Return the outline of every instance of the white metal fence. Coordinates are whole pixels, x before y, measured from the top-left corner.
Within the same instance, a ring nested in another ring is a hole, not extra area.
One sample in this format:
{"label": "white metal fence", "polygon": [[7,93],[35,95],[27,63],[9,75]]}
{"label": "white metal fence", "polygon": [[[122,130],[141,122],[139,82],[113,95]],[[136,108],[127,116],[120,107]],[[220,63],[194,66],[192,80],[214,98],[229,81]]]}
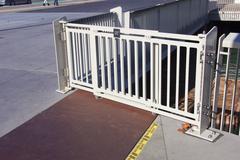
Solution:
{"label": "white metal fence", "polygon": [[[220,57],[227,55],[221,48],[221,37],[216,73],[214,78],[214,66],[216,55],[217,33],[217,28],[215,27],[206,34],[200,34],[196,36],[165,33],[152,30],[134,29],[128,28],[130,17],[129,13],[123,15],[121,9],[117,8],[111,13],[83,19],[74,22],[58,21],[54,23],[56,53],[58,65],[59,88],[63,93],[72,88],[78,88],[92,92],[97,96],[103,97],[140,108],[149,111],[190,123],[194,126],[187,133],[212,141],[219,135],[215,132],[208,130],[209,126],[236,133],[239,129],[239,112],[234,107],[235,97],[229,110],[230,114],[226,114],[226,106],[227,84],[222,95],[223,95],[222,108],[219,107],[220,82],[223,81],[219,71],[221,68],[222,58]],[[226,126],[225,119],[229,119],[230,125]],[[228,75],[230,66],[224,71]],[[225,77],[225,83],[228,82],[228,76]],[[236,83],[234,83],[234,90],[236,90]],[[229,66],[228,63],[224,66]],[[233,94],[236,98],[234,91]]]}
{"label": "white metal fence", "polygon": [[[225,8],[223,7],[228,7],[226,6],[240,3],[240,1],[234,0],[209,0],[209,9],[210,11],[216,9],[221,10]],[[227,8],[229,9],[231,8]],[[230,11],[232,10],[228,10]]]}
{"label": "white metal fence", "polygon": [[215,82],[214,93],[212,98],[213,104],[213,112],[212,127],[235,134],[240,135],[239,123],[240,121],[240,89],[240,85],[239,68],[240,70],[239,61],[240,52],[239,48],[232,47],[223,45],[223,41],[226,35],[222,35],[219,40],[219,45],[217,61],[216,65]]}
{"label": "white metal fence", "polygon": [[209,9],[210,11],[216,9],[220,10],[224,8],[226,5],[233,4],[235,3],[235,0],[209,0]]}
{"label": "white metal fence", "polygon": [[[66,30],[67,52],[69,75],[69,86],[86,90],[93,92],[97,96],[103,97],[134,106],[146,110],[174,118],[191,124],[198,127],[193,130],[199,134],[203,133],[210,123],[208,112],[210,99],[206,96],[209,90],[204,90],[202,84],[209,85],[208,81],[202,82],[202,80],[210,75],[212,67],[207,68],[207,59],[205,54],[209,51],[213,54],[216,46],[215,40],[217,32],[215,28],[205,35],[204,34],[196,36],[164,33],[161,33],[156,31],[98,26],[81,24],[65,23]],[[206,106],[206,109],[199,107],[202,105]]]}
{"label": "white metal fence", "polygon": [[209,4],[208,6],[210,14],[209,15],[210,20],[214,20],[231,21],[239,21],[240,19],[240,1],[238,0],[209,0]]}
{"label": "white metal fence", "polygon": [[103,14],[90,17],[84,18],[77,20],[76,20],[71,23],[87,24],[92,25],[103,26],[120,27],[121,27],[121,23],[119,19],[118,14],[113,12],[109,12],[111,13],[107,13]]}

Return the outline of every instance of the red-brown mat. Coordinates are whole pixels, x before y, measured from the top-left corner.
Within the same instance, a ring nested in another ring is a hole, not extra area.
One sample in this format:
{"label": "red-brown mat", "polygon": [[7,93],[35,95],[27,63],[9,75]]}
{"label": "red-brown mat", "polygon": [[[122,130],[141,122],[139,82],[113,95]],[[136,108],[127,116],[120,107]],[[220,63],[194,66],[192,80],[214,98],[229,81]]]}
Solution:
{"label": "red-brown mat", "polygon": [[96,100],[92,93],[81,91],[77,91],[65,98],[48,109],[14,130],[0,139],[0,159],[3,160],[121,160],[125,158],[155,118],[151,113],[122,104],[105,99]]}

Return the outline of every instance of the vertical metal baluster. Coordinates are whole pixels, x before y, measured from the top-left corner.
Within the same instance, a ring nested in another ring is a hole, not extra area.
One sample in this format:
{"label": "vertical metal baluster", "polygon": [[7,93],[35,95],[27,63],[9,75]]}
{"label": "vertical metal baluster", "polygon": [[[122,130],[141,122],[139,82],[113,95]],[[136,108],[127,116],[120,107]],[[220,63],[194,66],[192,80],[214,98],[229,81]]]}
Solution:
{"label": "vertical metal baluster", "polygon": [[176,73],[176,88],[175,103],[175,109],[178,109],[179,99],[179,78],[180,72],[179,74],[180,70],[180,46],[177,46],[177,58]]}
{"label": "vertical metal baluster", "polygon": [[144,100],[147,100],[146,93],[146,46],[145,42],[142,42],[142,55],[143,53],[142,58],[143,74],[142,72],[143,76],[142,74],[143,78],[143,85],[142,83],[143,87],[142,85],[143,89],[143,96]]}
{"label": "vertical metal baluster", "polygon": [[154,102],[154,50],[153,52],[154,48],[154,45],[151,41],[150,46],[150,69],[151,67],[150,72],[151,83],[150,84],[151,94],[150,98],[151,96],[151,102]]}
{"label": "vertical metal baluster", "polygon": [[106,26],[106,22],[104,18],[103,21],[103,26]]}
{"label": "vertical metal baluster", "polygon": [[158,104],[159,102],[159,91],[160,93],[159,88],[159,54],[158,50],[159,51],[158,47],[160,46],[156,45],[155,44],[154,54],[155,58],[154,57],[155,67],[154,65],[155,74],[154,72],[155,77],[154,75],[155,81],[155,88],[154,86],[155,91],[154,96],[155,94],[155,99],[156,101],[154,102]]}
{"label": "vertical metal baluster", "polygon": [[80,66],[81,68],[80,63],[80,55],[79,57],[80,51],[80,47],[78,39],[79,38],[78,35],[80,34],[76,33],[76,40],[75,38],[76,42],[76,52],[77,50],[76,55],[77,69],[77,80],[80,80]]}
{"label": "vertical metal baluster", "polygon": [[216,65],[215,78],[214,91],[213,102],[212,113],[213,111],[212,116],[211,127],[214,128],[215,128],[216,115],[218,108],[219,89],[220,87],[220,77],[221,77],[220,73],[222,69],[222,65],[223,55],[222,55],[219,53],[223,50],[222,47],[222,42],[225,37],[225,35],[222,35],[219,39],[218,45],[219,43],[218,49],[218,53]]}
{"label": "vertical metal baluster", "polygon": [[75,33],[72,33],[72,37],[73,49],[73,58],[74,66],[73,64],[74,72],[74,80],[77,80],[77,69],[76,54],[76,40]]}
{"label": "vertical metal baluster", "polygon": [[114,58],[113,56],[114,60],[114,87],[115,93],[118,93],[118,75],[117,62],[118,64],[117,57],[117,50],[116,43],[117,43],[116,39],[113,38],[112,40],[113,44],[113,50]]}
{"label": "vertical metal baluster", "polygon": [[186,61],[185,76],[185,92],[184,107],[184,111],[187,112],[188,112],[188,98],[189,82],[189,72],[190,56],[190,49],[188,46],[186,49]]}
{"label": "vertical metal baluster", "polygon": [[106,51],[107,61],[108,75],[108,87],[111,92],[112,90],[112,78],[111,75],[112,77],[111,72],[111,60],[110,51],[110,47],[109,42],[110,44],[109,38],[106,37]]}
{"label": "vertical metal baluster", "polygon": [[120,41],[120,56],[121,70],[121,90],[122,94],[125,94],[125,82],[124,67],[124,50],[123,46],[124,48],[123,43],[123,39],[118,40]]}
{"label": "vertical metal baluster", "polygon": [[170,80],[171,76],[170,78],[171,63],[171,48],[169,44],[168,47],[167,51],[168,49],[167,54],[168,52],[167,57],[167,107],[170,107]]}
{"label": "vertical metal baluster", "polygon": [[226,74],[225,78],[224,91],[223,102],[222,106],[221,121],[220,130],[223,130],[223,128],[225,120],[225,114],[224,116],[225,112],[226,104],[226,100],[228,85],[229,70],[230,60],[230,48],[228,48],[227,63]]}
{"label": "vertical metal baluster", "polygon": [[104,48],[103,37],[100,37],[100,50],[101,54],[100,52],[101,56],[101,71],[102,85],[103,89],[106,89],[105,82],[105,65],[104,56],[105,58],[104,53]]}
{"label": "vertical metal baluster", "polygon": [[89,34],[87,40],[88,38],[88,52],[89,66],[89,71],[92,76],[92,69],[91,56],[91,51],[90,40],[90,36]]}
{"label": "vertical metal baluster", "polygon": [[135,59],[135,94],[138,99],[139,97],[139,82],[138,67],[138,42],[136,41],[134,41],[134,49],[135,57],[134,55]]}
{"label": "vertical metal baluster", "polygon": [[86,82],[89,83],[88,72],[88,64],[87,53],[88,55],[87,51],[86,40],[86,36],[87,35],[83,34],[83,41],[84,53],[85,63],[86,77]]}
{"label": "vertical metal baluster", "polygon": [[81,38],[80,39],[81,35],[79,32],[78,40],[79,52],[80,69],[80,78],[82,83],[83,81],[83,75],[82,66],[83,68],[82,61],[82,51]]}
{"label": "vertical metal baluster", "polygon": [[161,102],[161,98],[162,94],[161,96],[162,88],[162,77],[163,79],[162,74],[162,46],[163,45],[159,44],[159,54],[158,52],[159,56],[159,90],[158,88],[159,92],[159,99],[158,97],[159,101],[160,106],[162,103]]}
{"label": "vertical metal baluster", "polygon": [[98,41],[98,61],[97,59],[98,63],[98,68],[100,74],[101,68],[100,70],[101,60],[101,53],[100,42],[101,36],[99,36],[97,37]]}
{"label": "vertical metal baluster", "polygon": [[92,69],[90,68],[92,68],[91,59],[91,50],[90,46],[91,48],[90,43],[90,35],[88,34],[86,34],[86,43],[87,57],[88,61],[87,59],[88,74],[90,76],[88,76],[88,80],[89,82],[87,83],[90,83],[90,78],[91,78],[93,77],[89,77],[92,75],[91,71],[92,73]]}
{"label": "vertical metal baluster", "polygon": [[86,72],[86,67],[85,54],[86,51],[85,50],[84,44],[85,46],[84,41],[84,36],[85,38],[84,33],[82,33],[82,39],[81,43],[82,49],[82,61],[83,59],[82,63],[83,77],[83,82],[86,81],[86,76],[85,78]]}
{"label": "vertical metal baluster", "polygon": [[72,36],[71,32],[68,31],[68,29],[66,29],[67,37],[66,35],[67,39],[66,37],[67,41],[67,51],[68,57],[69,71],[69,76],[70,84],[72,83],[73,75],[73,66],[72,62],[73,64],[72,57],[73,56],[72,53],[73,47],[71,43]]}
{"label": "vertical metal baluster", "polygon": [[130,40],[127,40],[127,53],[128,67],[128,92],[129,96],[132,96],[132,87],[131,72],[131,49]]}
{"label": "vertical metal baluster", "polygon": [[230,133],[232,132],[232,124],[234,112],[234,107],[235,101],[236,91],[238,80],[238,75],[239,63],[240,49],[238,49],[237,58],[236,70],[235,81],[233,91],[233,95],[231,107],[231,111],[230,122],[229,134]]}

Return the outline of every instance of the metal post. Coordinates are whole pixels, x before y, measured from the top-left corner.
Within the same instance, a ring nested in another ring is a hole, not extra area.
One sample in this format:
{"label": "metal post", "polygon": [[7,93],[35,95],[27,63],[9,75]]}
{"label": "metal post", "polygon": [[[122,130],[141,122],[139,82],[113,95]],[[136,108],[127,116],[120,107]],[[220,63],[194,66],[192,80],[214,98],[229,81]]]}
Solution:
{"label": "metal post", "polygon": [[128,11],[129,12],[124,12],[123,17],[123,21],[124,23],[123,24],[124,28],[130,28],[130,12]]}
{"label": "metal post", "polygon": [[212,65],[214,60],[214,56],[216,48],[217,30],[216,26],[213,29],[206,34],[201,34],[199,35],[200,41],[200,47],[201,47],[198,52],[197,68],[196,73],[196,77],[195,98],[195,104],[198,117],[197,119],[198,121],[198,125],[193,127],[186,132],[188,134],[202,138],[209,141],[214,141],[220,134],[214,131],[209,130],[210,119],[211,113],[210,107],[211,89],[210,91],[212,80],[212,69],[213,69]]}
{"label": "metal post", "polygon": [[123,25],[123,16],[122,7],[119,6],[119,7],[112,8],[110,11],[110,12],[115,13],[117,14],[119,23],[121,25],[118,27],[122,27]]}
{"label": "metal post", "polygon": [[71,88],[69,83],[68,68],[67,55],[67,51],[66,36],[65,29],[66,19],[67,21],[66,17],[64,17],[53,21],[53,29],[54,37],[55,49],[56,61],[57,67],[58,83],[58,87],[57,92],[63,93],[67,93]]}
{"label": "metal post", "polygon": [[96,35],[93,33],[97,31],[91,30],[90,39],[90,47],[91,51],[90,49],[91,55],[92,73],[92,77],[93,91],[96,96],[98,96],[98,87],[99,89],[98,83],[99,85],[98,80],[98,68],[97,55],[96,46],[97,48],[96,41]]}

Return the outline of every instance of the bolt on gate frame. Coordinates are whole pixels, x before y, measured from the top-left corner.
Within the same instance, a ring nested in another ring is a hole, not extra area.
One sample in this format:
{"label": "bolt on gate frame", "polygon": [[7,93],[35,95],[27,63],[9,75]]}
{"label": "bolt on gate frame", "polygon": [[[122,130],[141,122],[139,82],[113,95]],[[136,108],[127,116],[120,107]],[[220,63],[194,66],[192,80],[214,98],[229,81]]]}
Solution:
{"label": "bolt on gate frame", "polygon": [[[212,73],[216,50],[217,28],[215,27],[206,34],[192,35],[186,35],[167,33],[163,33],[151,30],[136,29],[132,29],[125,27],[121,27],[121,21],[114,21],[115,13],[111,13],[111,15],[101,15],[102,22],[90,24],[91,19],[88,19],[89,24],[79,24],[68,22],[64,18],[54,22],[55,41],[58,73],[59,91],[63,93],[68,91],[72,88],[82,89],[92,92],[95,96],[102,97],[139,108],[158,114],[162,115],[192,124],[192,126],[186,133],[206,140],[213,141],[219,136],[219,133],[208,129],[211,121],[210,117],[212,113],[210,103]],[[189,97],[189,91],[194,87],[193,96],[194,103],[190,104]],[[194,79],[193,85],[189,84],[191,79]],[[179,105],[182,100],[182,106]]]}

